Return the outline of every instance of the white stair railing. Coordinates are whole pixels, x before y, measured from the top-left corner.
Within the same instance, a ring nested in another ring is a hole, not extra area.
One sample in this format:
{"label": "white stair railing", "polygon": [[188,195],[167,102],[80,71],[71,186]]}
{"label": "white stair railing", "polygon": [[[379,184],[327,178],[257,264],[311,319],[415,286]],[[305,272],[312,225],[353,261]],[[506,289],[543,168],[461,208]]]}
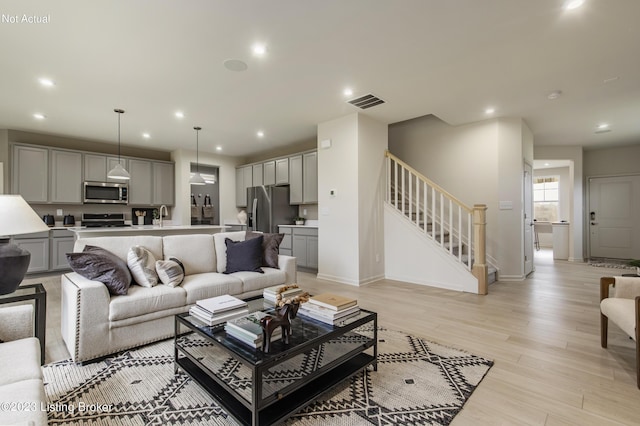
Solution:
{"label": "white stair railing", "polygon": [[486,205],[467,206],[452,195],[386,150],[387,178],[386,201],[395,208],[421,232],[438,244],[477,277],[479,285],[478,294],[487,294],[486,235]]}

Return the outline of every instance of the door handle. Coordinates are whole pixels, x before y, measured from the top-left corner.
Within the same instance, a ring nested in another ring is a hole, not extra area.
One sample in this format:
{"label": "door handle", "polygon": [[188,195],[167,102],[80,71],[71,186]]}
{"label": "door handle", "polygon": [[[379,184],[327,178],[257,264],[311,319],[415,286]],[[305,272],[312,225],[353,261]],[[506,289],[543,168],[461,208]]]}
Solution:
{"label": "door handle", "polygon": [[593,222],[592,220],[591,225],[596,225],[599,223],[597,222]]}

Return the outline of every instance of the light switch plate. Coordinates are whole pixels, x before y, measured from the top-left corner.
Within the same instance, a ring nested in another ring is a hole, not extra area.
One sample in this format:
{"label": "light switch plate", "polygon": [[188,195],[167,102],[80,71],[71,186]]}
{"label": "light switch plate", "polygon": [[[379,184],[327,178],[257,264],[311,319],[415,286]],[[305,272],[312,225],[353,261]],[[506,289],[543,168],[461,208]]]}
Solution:
{"label": "light switch plate", "polygon": [[512,210],[513,208],[513,202],[511,201],[500,201],[499,204],[499,209],[502,210]]}

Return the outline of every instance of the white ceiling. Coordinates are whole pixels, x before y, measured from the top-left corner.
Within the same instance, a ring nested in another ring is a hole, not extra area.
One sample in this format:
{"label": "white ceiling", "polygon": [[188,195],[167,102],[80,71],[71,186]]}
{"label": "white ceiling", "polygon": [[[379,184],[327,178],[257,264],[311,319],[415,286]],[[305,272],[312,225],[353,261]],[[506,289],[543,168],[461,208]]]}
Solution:
{"label": "white ceiling", "polygon": [[[496,107],[495,117],[523,117],[533,132],[536,145],[580,145],[594,147],[640,143],[640,2],[635,0],[586,0],[583,7],[572,11],[563,10],[563,0],[306,0],[186,1],[144,0],[61,1],[35,0],[27,2],[3,2],[2,16],[49,15],[50,23],[0,23],[0,128],[32,131],[114,143],[117,137],[116,107],[127,110],[122,117],[122,144],[160,149],[195,148],[194,125],[201,125],[200,148],[212,152],[218,144],[226,155],[247,155],[316,137],[316,124],[358,111],[346,103],[341,91],[349,85],[356,95],[372,92],[388,103],[362,112],[388,124],[432,113],[453,125],[486,119],[485,107]],[[231,58],[244,60],[249,68],[243,72],[227,71],[222,62]],[[263,59],[252,56],[251,45],[258,41],[266,43],[268,51]],[[57,85],[47,89],[38,84],[39,77],[50,77]],[[611,125],[611,132],[593,133],[601,122]],[[546,95],[560,89],[563,96],[551,102]],[[31,115],[41,111],[48,118],[38,121]],[[187,115],[180,121],[173,116],[178,109]],[[255,137],[258,130],[266,132],[263,140]],[[141,132],[150,132],[151,140],[142,139]]]}

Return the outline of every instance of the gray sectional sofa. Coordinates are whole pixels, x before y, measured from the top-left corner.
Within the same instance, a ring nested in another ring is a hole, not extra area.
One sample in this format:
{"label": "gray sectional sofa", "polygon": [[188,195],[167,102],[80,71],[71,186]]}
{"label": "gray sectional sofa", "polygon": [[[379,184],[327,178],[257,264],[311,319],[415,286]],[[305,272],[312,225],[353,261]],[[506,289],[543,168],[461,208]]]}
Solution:
{"label": "gray sectional sofa", "polygon": [[129,248],[139,245],[149,250],[157,260],[175,258],[181,260],[185,270],[185,278],[180,286],[172,287],[161,284],[149,288],[136,285],[130,287],[127,295],[111,295],[103,282],[90,280],[74,272],[62,275],[62,294],[61,331],[63,339],[74,361],[79,362],[88,361],[130,348],[174,336],[174,315],[188,310],[197,300],[227,294],[242,298],[260,295],[265,287],[296,283],[296,259],[290,256],[278,255],[278,268],[262,267],[264,273],[242,271],[229,274],[222,273],[226,266],[226,254],[225,237],[237,241],[244,241],[245,231],[195,235],[98,237],[79,239],[75,242],[74,251],[79,253],[87,245],[98,246],[110,251],[126,261]]}

